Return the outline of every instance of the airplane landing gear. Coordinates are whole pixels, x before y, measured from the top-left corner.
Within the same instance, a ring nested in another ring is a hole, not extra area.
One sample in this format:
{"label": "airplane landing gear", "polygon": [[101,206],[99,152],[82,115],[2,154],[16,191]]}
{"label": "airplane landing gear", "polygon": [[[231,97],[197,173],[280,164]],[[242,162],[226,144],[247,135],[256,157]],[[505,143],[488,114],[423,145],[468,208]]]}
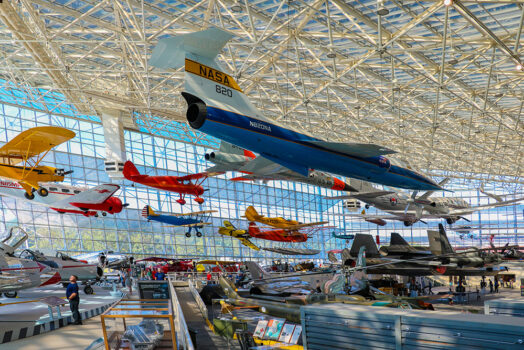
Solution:
{"label": "airplane landing gear", "polygon": [[368,205],[367,203],[365,206],[365,209],[369,209],[370,207],[369,203]]}
{"label": "airplane landing gear", "polygon": [[85,286],[84,289],[84,293],[88,295],[93,294],[93,292],[94,292],[92,287],[89,284]]}
{"label": "airplane landing gear", "polygon": [[17,292],[15,291],[11,292],[4,292],[4,296],[8,298],[16,298],[17,296]]}
{"label": "airplane landing gear", "polygon": [[199,197],[195,197],[197,198],[194,198],[194,201],[201,205],[202,204],[204,203],[204,199]]}
{"label": "airplane landing gear", "polygon": [[179,199],[175,201],[181,205],[185,205],[186,204],[186,200],[182,198]]}
{"label": "airplane landing gear", "polygon": [[106,212],[102,212],[102,216],[105,216],[103,217],[107,216],[107,213]]}
{"label": "airplane landing gear", "polygon": [[198,237],[202,237],[202,233],[198,231],[197,233],[196,231],[196,236]]}
{"label": "airplane landing gear", "polygon": [[191,237],[191,233],[190,232],[186,232],[185,235],[187,238]]}
{"label": "airplane landing gear", "polygon": [[26,191],[24,194],[25,198],[29,200],[33,200],[35,197],[34,193],[28,194]]}
{"label": "airplane landing gear", "polygon": [[48,196],[49,192],[46,188],[40,187],[37,192],[38,192],[38,193],[41,197],[45,197]]}
{"label": "airplane landing gear", "polygon": [[409,221],[404,221],[404,225],[407,227],[412,226],[413,223]]}

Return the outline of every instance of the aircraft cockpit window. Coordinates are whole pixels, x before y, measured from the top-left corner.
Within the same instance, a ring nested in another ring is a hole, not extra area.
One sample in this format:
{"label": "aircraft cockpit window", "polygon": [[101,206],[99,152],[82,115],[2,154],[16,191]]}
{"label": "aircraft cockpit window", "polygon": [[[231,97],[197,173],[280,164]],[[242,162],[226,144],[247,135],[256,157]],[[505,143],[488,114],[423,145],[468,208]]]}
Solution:
{"label": "aircraft cockpit window", "polygon": [[58,191],[58,188],[54,187],[50,187],[49,190],[50,191],[54,192]]}
{"label": "aircraft cockpit window", "polygon": [[81,193],[81,191],[79,190],[74,190],[74,193],[77,194]]}
{"label": "aircraft cockpit window", "polygon": [[51,260],[44,260],[46,261],[42,261],[40,262],[52,268],[59,268],[58,264],[55,262]]}
{"label": "aircraft cockpit window", "polygon": [[19,258],[31,260],[35,260],[35,257],[33,253],[29,251],[25,250],[19,254]]}
{"label": "aircraft cockpit window", "polygon": [[60,190],[64,193],[69,193],[70,192],[69,189],[63,188]]}

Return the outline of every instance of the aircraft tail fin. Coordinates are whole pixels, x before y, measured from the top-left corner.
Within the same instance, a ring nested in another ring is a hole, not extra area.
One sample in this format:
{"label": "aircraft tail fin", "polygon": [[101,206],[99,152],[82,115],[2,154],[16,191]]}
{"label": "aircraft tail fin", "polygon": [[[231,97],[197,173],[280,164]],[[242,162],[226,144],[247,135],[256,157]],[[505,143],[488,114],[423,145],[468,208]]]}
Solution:
{"label": "aircraft tail fin", "polygon": [[502,197],[485,191],[484,188],[483,184],[482,183],[479,189],[480,192],[489,197],[494,199],[498,202],[502,202],[504,201]]}
{"label": "aircraft tail fin", "polygon": [[371,193],[379,190],[377,189],[369,182],[357,179],[353,178],[349,179],[349,184],[359,192],[362,193]]}
{"label": "aircraft tail fin", "polygon": [[430,250],[433,254],[438,255],[442,255],[446,254],[455,253],[449,241],[445,230],[442,224],[439,224],[439,231],[428,230],[428,238],[430,246]]}
{"label": "aircraft tail fin", "polygon": [[398,245],[409,246],[408,242],[398,233],[394,232],[391,233],[390,245]]}
{"label": "aircraft tail fin", "polygon": [[123,174],[125,178],[131,181],[133,181],[139,178],[147,177],[147,175],[141,175],[136,166],[129,160],[125,162],[123,170]]}
{"label": "aircraft tail fin", "polygon": [[219,277],[219,284],[222,288],[227,297],[227,298],[234,299],[239,299],[240,297],[236,291],[236,289],[232,282],[227,279],[223,277]]}
{"label": "aircraft tail fin", "polygon": [[367,256],[370,258],[380,257],[381,256],[376,245],[375,241],[371,235],[365,234],[359,234],[361,233],[355,235],[355,238],[351,247],[350,251],[350,255],[354,257],[359,256],[361,246],[366,248]]}
{"label": "aircraft tail fin", "polygon": [[249,206],[246,210],[245,213],[245,217],[250,221],[256,221],[262,218],[263,216],[259,214],[253,206]]}
{"label": "aircraft tail fin", "polygon": [[270,274],[265,271],[261,268],[259,264],[253,261],[245,261],[244,263],[246,266],[251,275],[254,280],[258,280],[268,278],[272,277],[270,275]]}
{"label": "aircraft tail fin", "polygon": [[146,205],[142,210],[142,216],[145,218],[147,218],[151,216],[157,216],[157,215],[149,205]]}

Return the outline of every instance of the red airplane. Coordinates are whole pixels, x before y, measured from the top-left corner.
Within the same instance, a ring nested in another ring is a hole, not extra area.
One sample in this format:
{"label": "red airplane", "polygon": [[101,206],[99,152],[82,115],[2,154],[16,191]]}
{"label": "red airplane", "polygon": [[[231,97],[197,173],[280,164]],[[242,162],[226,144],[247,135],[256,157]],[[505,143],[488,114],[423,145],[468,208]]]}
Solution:
{"label": "red airplane", "polygon": [[274,229],[263,231],[261,231],[259,227],[253,222],[249,223],[248,233],[251,237],[256,238],[274,241],[287,242],[305,242],[309,237],[307,233],[303,233],[296,229]]}
{"label": "red airplane", "polygon": [[[179,193],[181,197],[176,201],[182,205],[186,204],[185,195],[191,195],[195,196],[194,200],[199,204],[203,203],[204,199],[200,197],[206,190],[201,185],[209,176],[219,174],[217,173],[200,173],[188,175],[180,177],[174,176],[156,176],[142,175],[131,161],[127,161],[124,166],[123,173],[124,176],[127,180],[162,190]],[[198,180],[202,180],[199,182],[192,183],[191,180]]]}

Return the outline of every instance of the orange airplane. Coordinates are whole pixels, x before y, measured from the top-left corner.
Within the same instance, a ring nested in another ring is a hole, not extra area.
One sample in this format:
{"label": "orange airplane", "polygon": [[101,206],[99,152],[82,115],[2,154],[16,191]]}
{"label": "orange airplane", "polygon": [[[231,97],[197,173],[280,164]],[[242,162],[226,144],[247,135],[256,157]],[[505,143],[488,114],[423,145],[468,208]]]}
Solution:
{"label": "orange airplane", "polygon": [[[127,161],[124,165],[123,174],[127,180],[162,190],[179,193],[180,197],[177,202],[182,205],[186,204],[185,195],[191,195],[195,196],[194,201],[201,205],[205,200],[200,196],[206,191],[201,185],[207,178],[207,177],[219,174],[220,173],[198,173],[179,177],[175,176],[152,176],[140,174],[136,167],[131,161]],[[192,180],[202,180],[193,184]]]}
{"label": "orange airplane", "polygon": [[274,229],[262,231],[253,221],[249,223],[248,233],[251,237],[256,238],[274,241],[285,242],[305,242],[309,238],[308,234],[300,232],[298,229]]}
{"label": "orange airplane", "polygon": [[245,218],[251,222],[258,222],[269,226],[286,230],[297,230],[302,228],[323,225],[327,223],[327,221],[323,221],[310,223],[300,223],[294,220],[289,220],[281,217],[269,218],[259,214],[253,206],[249,206],[245,212]]}

